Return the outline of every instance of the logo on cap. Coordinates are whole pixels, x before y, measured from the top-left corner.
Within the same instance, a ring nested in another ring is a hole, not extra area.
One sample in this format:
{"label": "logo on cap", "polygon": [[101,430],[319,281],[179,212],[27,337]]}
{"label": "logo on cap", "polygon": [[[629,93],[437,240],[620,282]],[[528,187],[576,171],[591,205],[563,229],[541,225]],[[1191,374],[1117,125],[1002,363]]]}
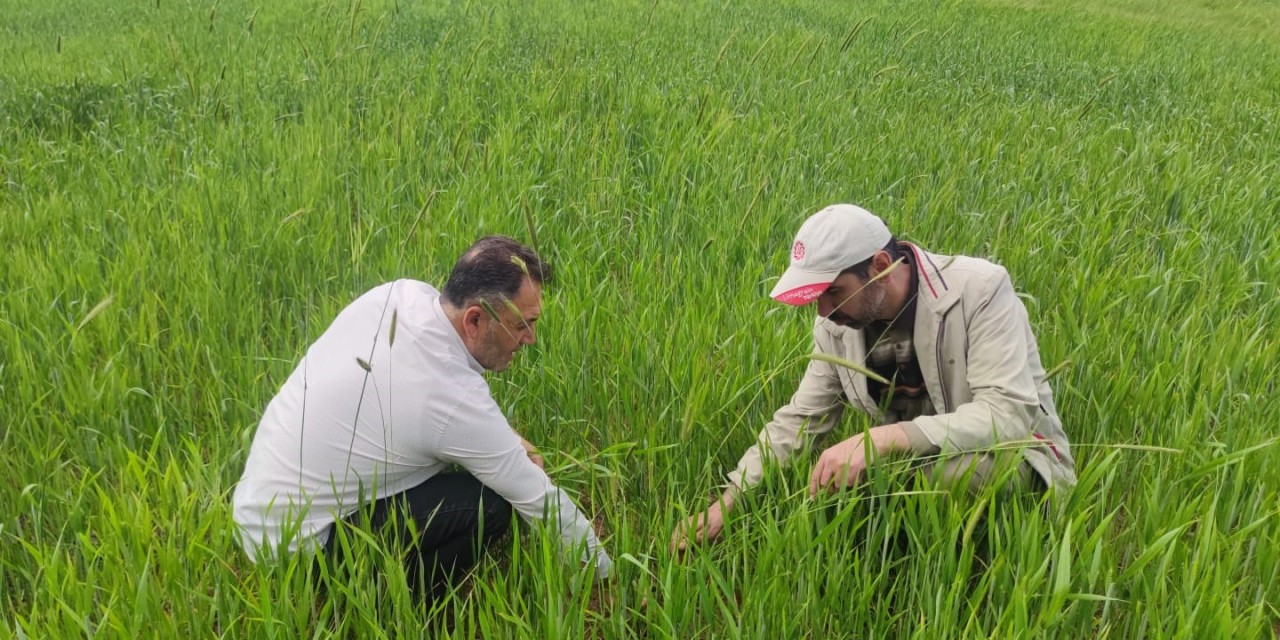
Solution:
{"label": "logo on cap", "polygon": [[805,254],[805,248],[804,244],[800,241],[796,241],[793,246],[792,256],[793,260],[800,260],[804,258]]}

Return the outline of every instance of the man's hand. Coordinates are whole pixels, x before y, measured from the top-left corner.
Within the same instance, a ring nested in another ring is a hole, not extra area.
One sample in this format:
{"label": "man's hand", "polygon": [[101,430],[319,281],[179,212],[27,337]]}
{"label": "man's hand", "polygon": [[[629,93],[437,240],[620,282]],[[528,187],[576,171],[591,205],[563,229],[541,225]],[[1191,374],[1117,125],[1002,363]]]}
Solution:
{"label": "man's hand", "polygon": [[899,423],[872,428],[865,434],[858,434],[829,448],[822,453],[811,475],[809,496],[814,497],[823,489],[833,492],[856,484],[862,480],[868,465],[868,454],[874,457],[892,452],[909,450],[911,444]]}
{"label": "man's hand", "polygon": [[734,499],[734,491],[731,487],[721,498],[711,504],[705,512],[696,514],[677,526],[673,534],[670,547],[673,553],[683,553],[692,545],[712,541],[719,536],[723,529],[725,514],[732,509]]}
{"label": "man's hand", "polygon": [[522,447],[525,449],[530,460],[538,467],[545,470],[545,462],[542,456],[538,453],[536,448],[530,443],[522,437],[520,439]]}
{"label": "man's hand", "polygon": [[839,443],[825,450],[821,455],[811,474],[809,493],[811,497],[816,497],[819,491],[823,489],[832,492],[857,484],[866,472],[866,448],[863,435],[858,434]]}

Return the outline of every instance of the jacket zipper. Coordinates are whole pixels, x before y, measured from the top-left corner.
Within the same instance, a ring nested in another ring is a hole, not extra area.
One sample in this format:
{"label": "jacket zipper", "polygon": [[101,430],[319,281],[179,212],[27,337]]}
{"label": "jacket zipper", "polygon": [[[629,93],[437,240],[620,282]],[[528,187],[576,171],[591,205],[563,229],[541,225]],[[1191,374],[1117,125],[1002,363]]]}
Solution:
{"label": "jacket zipper", "polygon": [[940,322],[935,347],[935,359],[938,372],[939,385],[944,406],[940,413],[946,413],[952,410],[950,404],[942,368],[942,347],[945,331],[945,319],[946,315],[944,314]]}

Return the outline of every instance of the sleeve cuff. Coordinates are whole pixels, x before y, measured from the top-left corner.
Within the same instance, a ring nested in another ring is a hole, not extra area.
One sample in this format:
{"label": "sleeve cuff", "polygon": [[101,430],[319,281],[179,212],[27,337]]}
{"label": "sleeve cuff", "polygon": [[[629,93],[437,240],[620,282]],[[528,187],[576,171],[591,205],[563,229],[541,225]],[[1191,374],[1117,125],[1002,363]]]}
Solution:
{"label": "sleeve cuff", "polygon": [[605,552],[601,551],[595,556],[595,567],[596,577],[601,580],[608,579],[611,573],[613,564],[610,557]]}
{"label": "sleeve cuff", "polygon": [[930,440],[915,422],[901,422],[900,425],[908,440],[912,452],[917,455],[934,455],[940,452],[941,448]]}

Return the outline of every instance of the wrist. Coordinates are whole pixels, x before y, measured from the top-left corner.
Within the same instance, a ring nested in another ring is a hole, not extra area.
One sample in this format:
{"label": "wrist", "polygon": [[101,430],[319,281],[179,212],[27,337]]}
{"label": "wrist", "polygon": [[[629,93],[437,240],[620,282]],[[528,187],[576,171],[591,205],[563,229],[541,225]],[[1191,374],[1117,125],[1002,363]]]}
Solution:
{"label": "wrist", "polygon": [[911,441],[900,423],[895,423],[871,428],[870,437],[877,453],[884,454],[908,451],[911,447]]}
{"label": "wrist", "polygon": [[732,509],[741,492],[736,486],[730,485],[715,502],[713,507],[718,509],[722,512],[727,512]]}

